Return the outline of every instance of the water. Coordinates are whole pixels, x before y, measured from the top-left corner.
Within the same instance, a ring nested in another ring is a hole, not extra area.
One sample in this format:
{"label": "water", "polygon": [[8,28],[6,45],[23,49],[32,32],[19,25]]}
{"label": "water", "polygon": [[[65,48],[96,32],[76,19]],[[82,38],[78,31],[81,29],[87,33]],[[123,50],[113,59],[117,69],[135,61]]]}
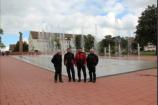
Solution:
{"label": "water", "polygon": [[[130,60],[114,59],[109,59],[102,57],[99,58],[99,63],[96,68],[96,73],[97,77],[99,77],[113,75],[117,74],[130,72],[140,70],[152,68],[156,68],[157,67],[157,63],[156,62],[148,61],[134,60]],[[54,67],[52,63],[51,64],[51,60],[52,56],[48,55],[40,55],[36,56],[15,56],[15,58],[16,58],[23,61],[36,65],[43,68],[47,69],[51,71],[54,71]],[[63,75],[67,75],[66,68],[63,63],[62,69],[62,73]],[[75,74],[77,78],[77,69],[75,66]],[[86,69],[87,71],[87,75],[88,73],[88,69]],[[86,76],[89,78],[89,75]],[[83,75],[82,76],[83,78]]]}

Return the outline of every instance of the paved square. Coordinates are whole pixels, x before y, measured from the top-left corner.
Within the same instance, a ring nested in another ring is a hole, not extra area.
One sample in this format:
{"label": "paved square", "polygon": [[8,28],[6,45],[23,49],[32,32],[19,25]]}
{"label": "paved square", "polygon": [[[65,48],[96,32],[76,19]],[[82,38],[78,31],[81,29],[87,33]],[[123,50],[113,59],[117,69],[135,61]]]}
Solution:
{"label": "paved square", "polygon": [[157,69],[152,69],[144,70],[136,72],[124,74],[101,78],[97,78],[97,83],[89,83],[67,82],[67,77],[63,76],[64,83],[54,83],[52,77],[55,74],[49,71],[27,63],[23,62],[12,57],[0,57],[0,105],[157,105]]}

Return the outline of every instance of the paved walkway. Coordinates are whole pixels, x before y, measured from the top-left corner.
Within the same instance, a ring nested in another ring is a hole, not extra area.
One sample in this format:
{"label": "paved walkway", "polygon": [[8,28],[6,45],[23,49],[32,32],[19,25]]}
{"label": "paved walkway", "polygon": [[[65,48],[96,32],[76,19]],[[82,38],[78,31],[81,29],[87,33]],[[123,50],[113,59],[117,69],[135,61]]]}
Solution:
{"label": "paved walkway", "polygon": [[54,83],[52,78],[54,73],[44,70],[41,68],[22,62],[11,57],[0,57],[0,105],[157,105],[157,69],[153,69],[141,71],[125,74],[113,76],[108,77],[98,78],[96,83],[82,83],[84,82],[78,83],[71,83],[67,82],[67,78],[64,76],[64,83]]}

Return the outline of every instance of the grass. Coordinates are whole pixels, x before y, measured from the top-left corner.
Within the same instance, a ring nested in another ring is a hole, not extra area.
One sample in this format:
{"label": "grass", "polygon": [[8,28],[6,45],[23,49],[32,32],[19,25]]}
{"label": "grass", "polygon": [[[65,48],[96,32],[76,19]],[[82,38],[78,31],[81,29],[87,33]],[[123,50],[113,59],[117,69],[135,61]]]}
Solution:
{"label": "grass", "polygon": [[147,56],[150,55],[148,56],[155,55],[156,52],[154,51],[144,51],[139,53],[141,54],[139,55],[145,55]]}

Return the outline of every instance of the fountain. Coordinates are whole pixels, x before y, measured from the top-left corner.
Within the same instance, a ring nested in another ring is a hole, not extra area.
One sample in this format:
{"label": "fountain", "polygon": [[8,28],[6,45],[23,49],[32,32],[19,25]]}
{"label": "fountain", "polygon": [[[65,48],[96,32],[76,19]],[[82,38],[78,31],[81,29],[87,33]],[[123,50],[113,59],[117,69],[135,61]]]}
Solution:
{"label": "fountain", "polygon": [[[125,73],[139,70],[156,67],[156,62],[143,61],[133,60],[114,59],[110,59],[111,57],[111,46],[109,42],[107,49],[105,46],[104,51],[104,55],[108,55],[108,57],[110,58],[106,59],[103,57],[99,57],[99,64],[98,64],[96,69],[97,77],[106,76],[122,73]],[[52,55],[48,55],[48,54],[46,55],[41,55],[32,57],[28,56],[24,56],[21,58],[17,56],[16,57],[16,58],[32,64],[42,67],[51,71],[55,71],[54,70],[53,64],[49,61],[51,61]],[[53,39],[51,38],[48,39],[53,42],[50,43],[52,46],[48,46],[46,48],[44,51],[45,51],[51,48],[48,48],[53,46],[55,52],[58,48],[59,49],[63,52],[61,53],[64,54],[64,49],[67,47],[64,47],[65,43],[64,41],[65,39],[65,35],[63,31],[60,35],[59,31],[57,35],[57,42],[51,40]],[[81,46],[83,49],[84,51],[84,39],[83,30],[82,28],[81,41]],[[118,42],[118,51],[120,57],[121,55],[121,45],[119,41]],[[62,67],[63,74],[66,75],[67,75],[66,69],[64,65]],[[138,43],[138,55],[140,55],[140,48]],[[75,70],[76,76],[77,78],[77,69],[75,66]],[[57,46],[58,42],[59,41],[59,42],[60,46]],[[95,48],[96,43],[93,44],[95,44],[94,47]],[[56,36],[54,36],[54,40],[55,38]],[[128,44],[129,46],[129,42],[128,40]],[[88,71],[87,69],[87,73],[88,75]],[[96,34],[94,35],[97,35],[97,31]],[[83,77],[82,75],[81,77]]]}
{"label": "fountain", "polygon": [[106,46],[104,49],[104,56],[106,56]]}
{"label": "fountain", "polygon": [[122,56],[121,45],[121,39],[119,37],[118,42],[118,47],[119,57]]}
{"label": "fountain", "polygon": [[[123,73],[134,72],[132,71],[142,70],[150,68],[156,68],[157,66],[157,62],[149,61],[133,60],[114,59],[110,59],[100,58],[99,60],[99,64],[97,65],[96,70],[97,77],[113,75]],[[54,70],[53,64],[49,61],[51,61],[52,55],[51,56],[49,55],[41,55],[39,56],[30,57],[28,56],[23,56],[22,58],[17,56],[14,56],[18,59],[35,65],[40,67],[44,68],[45,71],[46,69],[51,71],[55,71]],[[65,66],[62,66],[63,75],[67,75],[66,69]],[[76,79],[77,77],[77,68],[75,67]],[[87,73],[88,75],[88,71],[87,69]],[[80,77],[83,77],[83,75],[81,74],[82,76]],[[89,75],[86,76],[89,77]]]}
{"label": "fountain", "polygon": [[83,28],[82,26],[81,31],[81,45],[83,52],[85,52],[84,43],[85,45],[84,41]]}
{"label": "fountain", "polygon": [[108,53],[110,59],[111,56],[111,47],[109,43],[108,48]]}

